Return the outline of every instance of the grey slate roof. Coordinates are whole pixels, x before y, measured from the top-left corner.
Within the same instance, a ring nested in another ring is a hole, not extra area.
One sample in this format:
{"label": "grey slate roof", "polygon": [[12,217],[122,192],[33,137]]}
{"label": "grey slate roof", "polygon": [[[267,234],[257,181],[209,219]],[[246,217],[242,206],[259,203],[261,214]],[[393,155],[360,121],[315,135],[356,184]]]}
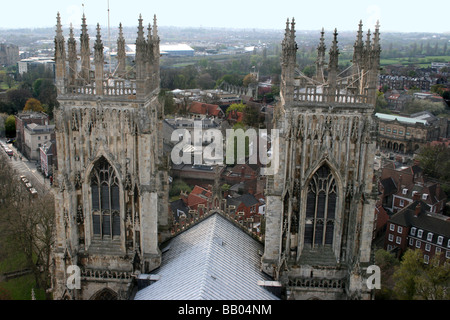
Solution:
{"label": "grey slate roof", "polygon": [[397,187],[392,177],[389,177],[380,181],[383,186],[385,195],[389,195],[394,193],[397,191]]}
{"label": "grey slate roof", "polygon": [[188,217],[190,216],[189,213],[189,207],[185,205],[183,200],[181,199],[179,199],[172,202],[170,202],[170,208],[173,214],[173,216],[176,222],[179,222],[180,215],[183,213]]}
{"label": "grey slate roof", "polygon": [[[418,200],[412,203],[392,216],[390,220],[393,223],[407,227],[415,227],[423,229],[446,237],[450,237],[450,219],[444,220],[440,219],[432,215],[428,211],[429,207],[424,201]],[[416,217],[414,213],[416,206],[420,203],[421,207],[420,214]]]}
{"label": "grey slate roof", "polygon": [[259,201],[251,194],[243,194],[243,195],[233,198],[228,198],[227,201],[227,205],[235,205],[236,207],[240,205],[242,203],[248,208],[256,204],[259,204]]}
{"label": "grey slate roof", "polygon": [[191,228],[171,239],[169,243],[170,249],[163,253],[161,266],[151,273],[159,275],[160,279],[147,287],[142,289],[136,293],[135,300],[278,300],[277,297],[262,287],[258,285],[258,280],[271,281],[270,277],[260,271],[260,256],[257,250],[263,250],[263,245],[258,242],[225,218],[216,213]]}

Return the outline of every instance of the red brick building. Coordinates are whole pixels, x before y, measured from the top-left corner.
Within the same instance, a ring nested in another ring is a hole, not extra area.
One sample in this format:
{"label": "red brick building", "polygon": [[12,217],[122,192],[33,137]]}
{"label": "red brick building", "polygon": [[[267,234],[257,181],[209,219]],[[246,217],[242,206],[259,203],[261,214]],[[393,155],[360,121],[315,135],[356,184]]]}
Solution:
{"label": "red brick building", "polygon": [[235,206],[235,210],[236,214],[244,219],[251,218],[258,214],[259,211],[260,201],[251,194],[244,194],[240,196],[235,198],[227,198],[227,206]]}
{"label": "red brick building", "polygon": [[182,199],[191,210],[196,210],[200,206],[199,205],[204,207],[207,208],[211,197],[212,197],[212,191],[196,185],[193,190],[188,194],[190,195],[182,195]]}
{"label": "red brick building", "polygon": [[441,259],[450,262],[450,218],[442,215],[429,213],[429,209],[427,204],[421,200],[417,200],[412,203],[392,216],[387,224],[384,246],[387,251],[395,252],[397,256],[401,256],[407,249],[418,249],[422,250],[425,263],[428,263],[433,256],[437,254],[441,254]]}
{"label": "red brick building", "polygon": [[25,153],[25,138],[24,136],[25,126],[34,123],[40,125],[49,125],[49,117],[46,113],[40,112],[23,112],[16,115],[15,114],[16,136],[16,141],[15,145],[18,150],[23,154]]}
{"label": "red brick building", "polygon": [[207,116],[222,119],[220,118],[224,118],[225,115],[223,111],[218,105],[212,104],[202,103],[204,102],[193,101],[190,105],[188,109],[188,113],[195,117]]}
{"label": "red brick building", "polygon": [[389,210],[394,213],[406,207],[410,204],[419,199],[426,203],[431,213],[442,213],[445,206],[446,196],[439,183],[430,180],[423,176],[423,172],[419,165],[408,166],[404,166],[395,163],[391,163],[383,168],[382,171],[379,185],[379,189],[382,193],[382,203],[385,209]]}
{"label": "red brick building", "polygon": [[383,233],[385,227],[388,220],[389,220],[389,216],[386,210],[382,206],[380,201],[378,201],[375,208],[375,218],[374,227],[373,238],[375,238]]}

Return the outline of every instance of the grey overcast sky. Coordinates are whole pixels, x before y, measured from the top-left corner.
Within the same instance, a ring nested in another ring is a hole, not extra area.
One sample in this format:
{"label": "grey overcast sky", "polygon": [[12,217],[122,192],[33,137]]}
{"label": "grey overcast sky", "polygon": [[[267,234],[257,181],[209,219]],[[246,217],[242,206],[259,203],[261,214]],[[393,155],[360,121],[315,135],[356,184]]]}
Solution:
{"label": "grey overcast sky", "polygon": [[[364,29],[372,29],[379,18],[382,31],[445,33],[450,31],[450,0],[427,1],[419,0],[277,0],[135,0],[109,0],[111,27],[117,27],[120,22],[125,26],[136,26],[138,17],[141,13],[145,24],[151,22],[155,13],[157,15],[158,26],[254,28],[259,29],[284,29],[286,19],[295,17],[297,30],[318,30],[323,27],[327,30],[351,31],[356,29],[360,19],[363,19]],[[60,12],[62,23],[67,27],[71,22],[76,26],[80,25],[82,13],[84,9],[89,26],[98,23],[103,26],[108,26],[108,0],[3,0],[0,9],[0,28],[31,28],[50,27],[55,25],[57,12]]]}

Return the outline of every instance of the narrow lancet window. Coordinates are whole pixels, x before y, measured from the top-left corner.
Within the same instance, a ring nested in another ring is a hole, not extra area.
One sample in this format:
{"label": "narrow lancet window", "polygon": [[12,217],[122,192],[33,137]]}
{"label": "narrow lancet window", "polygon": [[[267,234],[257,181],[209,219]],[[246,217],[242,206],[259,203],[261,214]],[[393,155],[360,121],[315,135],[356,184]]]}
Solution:
{"label": "narrow lancet window", "polygon": [[120,236],[120,197],[119,184],[114,169],[105,158],[101,158],[96,163],[91,173],[90,179],[91,191],[91,200],[93,229],[94,237],[101,239],[113,239],[116,237]]}
{"label": "narrow lancet window", "polygon": [[337,197],[336,190],[336,182],[328,166],[324,165],[317,170],[311,179],[308,186],[305,227],[304,240],[305,244],[309,244],[312,248],[320,246],[328,246],[333,244],[335,214]]}

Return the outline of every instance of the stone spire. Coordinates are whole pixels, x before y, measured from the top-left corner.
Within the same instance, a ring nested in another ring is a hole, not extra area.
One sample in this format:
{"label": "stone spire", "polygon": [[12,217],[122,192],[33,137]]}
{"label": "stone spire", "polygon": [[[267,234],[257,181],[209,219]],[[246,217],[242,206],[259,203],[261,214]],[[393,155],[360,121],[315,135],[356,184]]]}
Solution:
{"label": "stone spire", "polygon": [[97,29],[96,40],[94,46],[94,52],[95,74],[95,78],[96,94],[98,95],[102,95],[103,93],[103,88],[104,66],[104,54],[103,52],[104,48],[101,37],[101,31],[100,26],[97,22]]}
{"label": "stone spire", "polygon": [[296,19],[292,18],[291,26],[290,35],[290,41],[291,43],[295,43],[295,20]]}
{"label": "stone spire", "polygon": [[149,22],[147,29],[147,43],[150,45],[151,44],[153,39],[152,34],[152,27],[150,23]]}
{"label": "stone spire", "polygon": [[363,46],[363,33],[362,29],[363,23],[362,25],[362,20],[360,20],[359,27],[357,34],[357,38],[354,45],[355,48]]}
{"label": "stone spire", "polygon": [[294,82],[296,63],[296,55],[298,47],[295,41],[295,22],[294,17],[290,24],[288,18],[286,24],[285,36],[282,42],[282,67],[281,80],[280,95],[284,105],[288,105],[293,101],[294,87]]}
{"label": "stone spire", "polygon": [[76,41],[74,37],[73,28],[72,23],[70,26],[70,32],[68,42],[68,51],[69,73],[69,77],[68,77],[70,86],[71,85],[75,85],[76,80],[77,76],[77,56]]}
{"label": "stone spire", "polygon": [[80,42],[81,69],[81,73],[80,75],[83,80],[84,78],[84,80],[86,84],[90,83],[90,52],[89,41],[90,41],[87,28],[86,19],[84,13],[83,13],[81,29]]}
{"label": "stone spire", "polygon": [[136,78],[139,79],[145,79],[145,60],[147,48],[146,47],[146,41],[144,37],[144,33],[143,28],[144,30],[142,16],[140,15],[138,20],[139,22],[136,43],[136,54],[135,58],[136,66]]}
{"label": "stone spire", "polygon": [[362,68],[364,71],[361,87],[365,88],[367,87],[369,82],[368,77],[369,79],[368,71],[370,70],[371,66],[371,42],[370,38],[371,34],[370,28],[367,32],[365,44],[363,50]]}
{"label": "stone spire", "polygon": [[58,11],[57,15],[57,19],[56,32],[56,36],[55,38],[59,40],[63,40],[64,38],[62,28],[60,14]]}
{"label": "stone spire", "polygon": [[375,27],[375,29],[372,46],[372,52],[373,58],[375,61],[373,62],[376,62],[376,60],[379,60],[381,51],[380,39],[379,26],[380,28],[379,21],[377,21],[377,23]]}
{"label": "stone spire", "polygon": [[360,74],[363,64],[364,47],[362,25],[362,20],[360,20],[359,27],[356,40],[354,44],[354,49],[352,61],[352,73],[353,77],[352,82],[355,82],[360,76]]}
{"label": "stone spire", "polygon": [[370,28],[367,33],[365,45],[364,50],[364,62],[367,69],[371,68],[370,67],[371,46],[371,38],[370,40],[371,33]]}
{"label": "stone spire", "polygon": [[[335,89],[336,87],[337,76],[338,68],[338,59],[339,53],[337,37],[338,33],[337,34],[337,30],[335,27],[333,41],[329,52],[329,56],[328,77],[328,83],[330,87]],[[336,93],[332,92],[330,93],[333,95]]]}
{"label": "stone spire", "polygon": [[97,31],[96,38],[94,46],[94,61],[96,64],[102,62],[100,63],[104,63],[104,57],[103,50],[104,48],[101,37],[101,29],[99,24],[97,24]]}
{"label": "stone spire", "polygon": [[147,90],[151,90],[152,85],[151,76],[153,72],[153,62],[154,58],[153,45],[152,28],[150,23],[149,22],[147,29],[147,43],[146,58],[147,78],[147,85],[146,83]]}
{"label": "stone spire", "polygon": [[138,20],[139,21],[136,42],[135,67],[136,77],[137,95],[141,96],[145,95],[146,90],[147,68],[147,45],[146,40],[144,36],[144,32],[143,21],[141,14]]}
{"label": "stone spire", "polygon": [[57,14],[56,35],[54,41],[55,45],[55,68],[56,73],[55,77],[56,85],[58,92],[64,92],[65,86],[65,65],[66,57],[65,46],[65,42],[62,29],[61,21],[59,11]]}
{"label": "stone spire", "polygon": [[126,57],[125,44],[125,40],[123,34],[122,22],[119,25],[119,35],[117,41],[117,56],[118,64],[116,72],[119,76],[123,76],[125,74],[126,70]]}
{"label": "stone spire", "polygon": [[153,36],[154,40],[158,40],[159,42],[158,30],[157,25],[157,21],[156,14],[154,15],[153,24]]}
{"label": "stone spire", "polygon": [[156,15],[154,15],[153,24],[153,34],[152,38],[153,48],[153,73],[152,78],[153,85],[155,88],[159,88],[160,84],[160,49],[159,45],[160,43],[160,39],[158,33],[157,20]]}
{"label": "stone spire", "polygon": [[284,40],[286,40],[287,39],[290,32],[290,23],[289,18],[287,18],[285,31],[285,35]]}
{"label": "stone spire", "polygon": [[370,91],[372,91],[370,94],[372,98],[376,101],[376,89],[378,80],[378,76],[380,67],[380,60],[381,48],[380,43],[379,22],[378,20],[375,27],[375,31],[373,35],[373,41],[372,45],[370,49],[370,60],[369,81],[368,86]]}
{"label": "stone spire", "polygon": [[320,41],[318,46],[317,49],[316,70],[316,76],[315,74],[314,80],[319,81],[317,82],[323,83],[324,81],[324,74],[325,58],[326,46],[324,42],[324,28],[322,28]]}

